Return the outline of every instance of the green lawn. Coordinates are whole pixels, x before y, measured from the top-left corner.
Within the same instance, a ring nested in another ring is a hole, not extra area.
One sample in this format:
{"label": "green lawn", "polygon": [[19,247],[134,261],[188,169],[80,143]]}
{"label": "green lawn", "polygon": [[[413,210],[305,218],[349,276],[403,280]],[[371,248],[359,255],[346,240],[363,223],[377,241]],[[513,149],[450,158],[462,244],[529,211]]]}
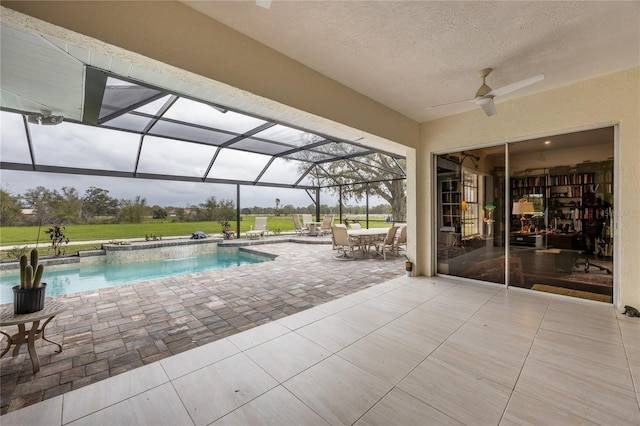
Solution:
{"label": "green lawn", "polygon": [[[99,240],[113,240],[137,238],[143,238],[147,235],[153,235],[165,237],[180,236],[185,236],[197,231],[202,231],[208,234],[221,234],[221,225],[217,222],[189,222],[185,223],[163,222],[151,222],[138,224],[110,224],[88,225],[70,225],[65,228],[64,232],[71,242],[75,242]],[[13,247],[36,243],[38,239],[38,226],[33,226],[0,227],[0,246],[7,247]],[[278,230],[285,232],[293,231],[293,219],[289,216],[269,216],[267,222],[267,227],[272,232]],[[240,232],[247,232],[255,223],[255,216],[246,216],[241,222]],[[43,248],[49,244],[49,235],[45,233],[49,226],[43,226],[40,230],[39,242]],[[369,227],[386,227],[391,226],[383,221],[370,221]],[[363,226],[365,225],[364,217],[358,218]],[[235,228],[235,221],[230,221],[233,230]],[[69,251],[73,246],[69,246]]]}

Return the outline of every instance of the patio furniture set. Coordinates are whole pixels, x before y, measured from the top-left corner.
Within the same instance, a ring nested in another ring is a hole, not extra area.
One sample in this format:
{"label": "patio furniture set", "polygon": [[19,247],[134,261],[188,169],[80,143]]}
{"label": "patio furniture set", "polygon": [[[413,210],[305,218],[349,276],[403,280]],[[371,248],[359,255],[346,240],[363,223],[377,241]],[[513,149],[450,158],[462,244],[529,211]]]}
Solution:
{"label": "patio furniture set", "polygon": [[[332,225],[334,247],[343,253],[337,258],[353,258],[354,253],[359,252],[363,258],[372,254],[381,255],[386,260],[388,254],[395,256],[399,256],[401,248],[406,249],[406,243],[407,229],[406,225],[393,226],[389,228],[376,228],[362,229],[359,225],[353,224],[349,230],[345,224]],[[371,249],[375,247],[375,254]]]}

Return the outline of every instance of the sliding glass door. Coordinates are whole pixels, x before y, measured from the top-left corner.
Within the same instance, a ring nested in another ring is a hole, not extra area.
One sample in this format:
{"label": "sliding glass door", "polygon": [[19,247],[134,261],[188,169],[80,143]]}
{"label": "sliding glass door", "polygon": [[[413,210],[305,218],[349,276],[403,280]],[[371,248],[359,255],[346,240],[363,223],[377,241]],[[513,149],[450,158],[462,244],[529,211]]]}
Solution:
{"label": "sliding glass door", "polygon": [[438,201],[437,234],[437,273],[500,283],[505,283],[505,224],[503,219],[505,214],[505,146],[496,147],[452,153],[436,156],[437,170],[436,176]]}
{"label": "sliding glass door", "polygon": [[437,273],[596,300],[611,302],[613,293],[614,227],[613,201],[614,197],[614,128],[605,128],[513,143],[493,147],[453,152],[436,156],[437,240]]}

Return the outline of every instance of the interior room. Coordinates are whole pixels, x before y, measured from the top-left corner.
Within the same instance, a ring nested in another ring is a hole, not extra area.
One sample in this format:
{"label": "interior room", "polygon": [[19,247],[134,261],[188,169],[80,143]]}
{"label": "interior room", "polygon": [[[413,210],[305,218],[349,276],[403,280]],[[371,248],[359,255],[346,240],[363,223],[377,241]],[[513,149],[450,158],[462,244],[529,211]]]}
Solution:
{"label": "interior room", "polygon": [[[508,282],[512,286],[608,302],[612,301],[613,289],[614,227],[613,218],[614,184],[613,177],[614,155],[614,127],[596,129],[521,141],[505,145],[438,155],[436,159],[438,190],[438,273],[499,283]],[[509,168],[505,167],[507,156]]]}

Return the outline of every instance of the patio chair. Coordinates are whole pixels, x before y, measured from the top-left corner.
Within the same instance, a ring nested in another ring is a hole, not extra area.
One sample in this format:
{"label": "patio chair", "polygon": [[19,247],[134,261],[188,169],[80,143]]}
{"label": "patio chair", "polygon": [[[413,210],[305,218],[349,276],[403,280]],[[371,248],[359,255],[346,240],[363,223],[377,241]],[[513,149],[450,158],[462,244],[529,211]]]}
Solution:
{"label": "patio chair", "polygon": [[258,238],[262,238],[267,231],[267,217],[255,217],[255,229],[246,232],[246,236],[251,239]]}
{"label": "patio chair", "polygon": [[395,244],[395,251],[396,255],[400,255],[399,254],[401,247],[404,247],[405,252],[406,251],[407,241],[407,227],[406,225],[402,225],[397,227],[399,231],[398,237]]}
{"label": "patio chair", "polygon": [[377,254],[378,252],[379,254],[381,249],[384,260],[386,260],[386,254],[388,250],[392,255],[395,253],[395,236],[398,229],[397,227],[391,227],[388,231],[386,237],[382,240],[378,241],[375,245]]}
{"label": "patio chair", "polygon": [[296,235],[300,235],[301,236],[309,233],[309,231],[308,227],[304,226],[301,225],[299,216],[296,214],[293,215],[294,228]]}
{"label": "patio chair", "polygon": [[306,225],[310,222],[313,222],[312,215],[310,214],[302,214],[302,224],[304,227],[308,227],[308,225]]}
{"label": "patio chair", "polygon": [[342,255],[335,257],[338,258],[349,258],[348,252],[349,253],[353,254],[355,250],[360,250],[360,246],[352,240],[349,236],[345,225],[338,224],[332,227],[332,237],[334,245],[339,251],[342,251]]}
{"label": "patio chair", "polygon": [[336,215],[324,215],[324,220],[321,226],[320,230],[322,235],[332,233],[332,227],[334,220],[334,216]]}
{"label": "patio chair", "polygon": [[351,224],[350,222],[349,228],[353,230],[358,230],[362,229],[362,226],[357,222],[352,222]]}

